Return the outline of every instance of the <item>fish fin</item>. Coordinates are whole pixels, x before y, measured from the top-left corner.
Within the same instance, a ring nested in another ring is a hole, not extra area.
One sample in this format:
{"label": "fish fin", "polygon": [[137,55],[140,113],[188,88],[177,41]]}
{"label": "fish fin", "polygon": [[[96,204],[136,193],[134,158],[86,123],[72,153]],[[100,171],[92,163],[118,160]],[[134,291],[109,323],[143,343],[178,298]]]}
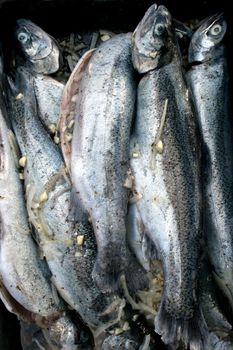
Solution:
{"label": "fish fin", "polygon": [[172,315],[166,310],[164,298],[163,298],[160,305],[159,311],[155,319],[155,330],[161,337],[161,338],[165,344],[169,344],[174,350],[178,348],[180,345],[184,345],[186,349],[187,348],[191,350],[204,350],[209,349],[209,332],[202,314],[199,309],[195,310],[192,318],[188,319],[179,319]]}
{"label": "fish fin", "polygon": [[147,259],[152,260],[159,260],[160,258],[160,256],[156,247],[154,243],[149,236],[145,233],[143,237],[142,247],[144,255]]}
{"label": "fish fin", "polygon": [[149,286],[149,281],[148,276],[146,271],[136,259],[132,253],[131,255],[129,251],[128,253],[128,260],[127,267],[125,271],[126,282],[129,290],[131,293],[135,293],[139,290],[143,290]]}
{"label": "fish fin", "polygon": [[[69,125],[75,118],[76,98],[74,98],[78,96],[79,88],[81,81],[87,66],[95,50],[96,49],[91,49],[85,53],[79,61],[74,69],[71,74],[64,88],[61,100],[60,109],[60,114],[58,120],[57,128],[59,131],[61,142],[61,147],[64,160],[69,173],[71,173],[71,153],[72,149],[71,144],[71,139],[67,138],[66,130],[69,129]],[[73,133],[73,127],[68,131],[72,135]]]}
{"label": "fish fin", "polygon": [[85,208],[82,202],[79,198],[76,190],[73,186],[71,189],[70,198],[70,209],[68,217],[69,220],[85,224],[89,221],[88,218],[88,213]]}
{"label": "fish fin", "polygon": [[102,252],[98,251],[97,257],[92,273],[92,277],[95,283],[102,292],[105,293],[117,292],[119,290],[120,282],[120,276],[124,271],[126,267],[127,255],[126,250],[123,245],[115,244],[112,242],[110,247],[110,244],[101,251]]}
{"label": "fish fin", "polygon": [[98,287],[100,288],[103,293],[116,292],[120,290],[120,278],[123,273],[125,274],[126,278],[127,285],[130,292],[135,293],[138,289],[142,290],[148,287],[148,283],[149,283],[146,271],[144,269],[137,261],[128,249],[123,249],[117,245],[112,244],[110,249],[106,249],[100,253],[99,251],[97,257],[92,273],[92,277]]}
{"label": "fish fin", "polygon": [[222,277],[218,276],[218,274],[214,271],[212,271],[214,279],[219,289],[221,290],[228,300],[228,301],[231,306],[232,311],[233,309],[233,291],[232,278],[231,276],[232,274],[230,269],[225,269],[224,273]]}
{"label": "fish fin", "polygon": [[19,147],[17,143],[17,141],[15,135],[12,130],[8,129],[8,139],[13,156],[15,163],[16,167],[19,168],[19,160],[21,155]]}

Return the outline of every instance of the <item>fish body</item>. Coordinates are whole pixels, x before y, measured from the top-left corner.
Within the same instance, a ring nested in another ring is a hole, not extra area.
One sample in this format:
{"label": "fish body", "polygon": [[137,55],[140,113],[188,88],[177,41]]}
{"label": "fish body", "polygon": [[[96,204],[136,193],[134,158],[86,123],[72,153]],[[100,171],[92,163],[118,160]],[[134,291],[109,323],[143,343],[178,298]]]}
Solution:
{"label": "fish body", "polygon": [[223,16],[218,14],[206,19],[193,35],[189,50],[189,62],[192,66],[187,76],[189,84],[193,94],[201,133],[203,148],[203,175],[204,213],[203,213],[205,236],[207,242],[209,259],[214,268],[214,274],[217,282],[233,308],[233,200],[232,196],[233,190],[233,178],[232,174],[233,164],[233,159],[232,152],[228,150],[233,149],[233,127],[232,123],[229,99],[227,65],[223,42],[226,31],[226,23],[223,18]]}
{"label": "fish body", "polygon": [[[171,23],[171,17],[165,6],[152,5],[134,32],[132,56],[134,67],[141,73],[146,73],[141,79],[138,87],[136,119],[131,140],[131,167],[134,178],[134,193],[137,198],[136,204],[142,220],[145,234],[149,236],[156,249],[158,259],[162,261],[164,276],[164,289],[159,312],[155,319],[155,330],[162,335],[163,342],[175,345],[180,341],[192,349],[203,349],[205,328],[203,317],[199,314],[196,296],[196,289],[197,265],[199,254],[199,243],[201,236],[201,214],[200,161],[199,142],[192,104],[189,96],[181,67],[180,57]],[[192,329],[192,322],[196,322],[197,332]]]}
{"label": "fish body", "polygon": [[24,65],[29,68],[32,72],[36,73],[51,74],[55,72],[59,69],[61,62],[61,57],[58,45],[54,39],[35,24],[29,20],[25,19],[18,19],[17,21],[15,33],[15,39],[17,43],[24,58]]}
{"label": "fish body", "polygon": [[93,226],[96,238],[98,251],[97,260],[92,274],[95,281],[102,291],[113,291],[118,289],[120,275],[125,273],[130,290],[134,290],[145,285],[145,274],[128,250],[126,242],[126,219],[128,199],[128,190],[124,186],[129,168],[129,147],[130,131],[133,114],[136,88],[135,76],[131,62],[131,33],[117,35],[102,44],[93,54],[90,59],[80,84],[76,105],[74,130],[72,143],[71,166],[71,174],[76,196],[76,207],[81,212],[85,213],[86,220],[90,220]]}
{"label": "fish body", "polygon": [[[33,87],[33,78],[26,69],[19,68],[16,75],[15,89],[22,92],[23,98],[12,102],[13,114],[13,125],[22,153],[26,155],[27,159],[25,170],[25,175],[27,199],[27,207],[30,219],[37,231],[37,236],[42,252],[45,257],[52,274],[51,278],[59,293],[68,304],[79,313],[82,319],[92,330],[94,337],[108,328],[109,321],[112,325],[117,315],[116,307],[105,315],[101,314],[116,300],[111,296],[103,295],[93,282],[91,274],[96,256],[96,245],[94,235],[90,225],[75,221],[70,213],[70,184],[64,168],[62,157],[58,148],[46,132],[38,118]],[[11,96],[14,100],[15,93],[11,92]],[[119,304],[122,302],[119,297]]]}

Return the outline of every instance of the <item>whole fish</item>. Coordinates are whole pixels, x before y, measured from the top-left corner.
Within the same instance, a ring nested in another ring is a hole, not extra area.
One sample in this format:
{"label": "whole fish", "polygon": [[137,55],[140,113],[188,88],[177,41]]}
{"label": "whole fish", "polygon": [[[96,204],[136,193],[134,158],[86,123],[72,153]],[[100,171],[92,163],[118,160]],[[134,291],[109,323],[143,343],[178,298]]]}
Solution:
{"label": "whole fish", "polygon": [[129,250],[126,243],[126,220],[128,197],[128,190],[124,185],[127,179],[127,173],[129,169],[129,144],[131,124],[133,115],[136,87],[135,76],[131,62],[131,33],[117,35],[100,45],[90,58],[80,83],[76,101],[75,120],[72,144],[71,165],[71,174],[75,192],[74,194],[76,210],[86,217],[86,221],[90,220],[93,226],[97,242],[98,254],[92,275],[96,283],[102,291],[116,291],[119,287],[119,277],[124,273],[130,289],[134,291],[145,286],[146,275]]}
{"label": "whole fish", "polygon": [[233,149],[233,127],[230,109],[228,85],[228,77],[226,57],[223,41],[226,31],[227,26],[222,14],[218,14],[210,17],[203,21],[201,25],[194,34],[192,38],[189,50],[189,62],[192,66],[188,74],[188,80],[194,97],[198,120],[201,132],[203,148],[203,175],[204,207],[204,226],[210,260],[213,267],[216,280],[228,299],[233,309],[233,195],[233,178],[232,174],[233,164],[233,153],[229,150]]}
{"label": "whole fish", "polygon": [[52,74],[58,70],[61,64],[61,57],[58,45],[54,39],[35,24],[29,20],[25,19],[18,19],[17,21],[15,35],[16,42],[17,42],[24,60],[23,64],[35,73]]}
{"label": "whole fish", "polygon": [[176,347],[180,342],[191,349],[205,349],[206,328],[204,320],[197,304],[196,288],[197,266],[199,254],[199,243],[201,235],[201,220],[200,161],[199,142],[193,109],[181,67],[181,60],[172,24],[171,16],[164,6],[157,7],[154,3],[148,10],[133,34],[133,43],[132,58],[134,66],[139,73],[146,73],[141,79],[138,87],[137,102],[137,110],[131,142],[131,166],[134,179],[134,186],[133,197],[143,223],[145,234],[149,236],[156,249],[158,259],[162,261],[164,276],[164,289],[159,311],[155,319],[155,330],[161,335],[164,342]]}
{"label": "whole fish", "polygon": [[14,156],[14,142],[12,133],[8,128],[3,117],[1,110],[0,111],[0,205],[1,225],[0,230],[1,234],[0,239],[0,273],[2,282],[12,296],[26,309],[43,317],[53,318],[58,315],[62,311],[53,298],[51,286],[49,282],[49,273],[40,257],[37,249],[32,237],[28,222],[22,184],[19,178],[18,160]]}
{"label": "whole fish", "polygon": [[36,229],[39,243],[52,274],[51,278],[59,293],[68,304],[78,312],[84,323],[88,325],[92,332],[96,343],[104,335],[105,329],[117,323],[119,311],[124,307],[124,300],[114,296],[103,295],[93,282],[91,274],[96,256],[96,245],[94,235],[90,224],[75,221],[70,212],[70,185],[58,146],[55,145],[43,127],[38,117],[33,86],[33,77],[24,68],[19,68],[16,73],[15,85],[11,87],[10,97],[12,122],[22,153],[26,157],[25,174],[27,205],[30,220]]}

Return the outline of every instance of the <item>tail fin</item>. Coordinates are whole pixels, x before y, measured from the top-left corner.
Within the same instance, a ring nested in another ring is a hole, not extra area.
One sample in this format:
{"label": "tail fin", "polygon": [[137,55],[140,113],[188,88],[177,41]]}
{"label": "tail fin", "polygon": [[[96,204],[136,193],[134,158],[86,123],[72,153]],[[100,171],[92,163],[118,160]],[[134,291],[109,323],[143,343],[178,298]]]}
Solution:
{"label": "tail fin", "polygon": [[200,310],[196,310],[192,318],[190,319],[178,319],[174,316],[168,313],[165,307],[164,299],[163,301],[162,299],[159,311],[155,319],[155,330],[161,337],[165,344],[171,345],[171,349],[177,349],[181,345],[191,350],[205,350],[209,349],[209,332],[202,314]]}

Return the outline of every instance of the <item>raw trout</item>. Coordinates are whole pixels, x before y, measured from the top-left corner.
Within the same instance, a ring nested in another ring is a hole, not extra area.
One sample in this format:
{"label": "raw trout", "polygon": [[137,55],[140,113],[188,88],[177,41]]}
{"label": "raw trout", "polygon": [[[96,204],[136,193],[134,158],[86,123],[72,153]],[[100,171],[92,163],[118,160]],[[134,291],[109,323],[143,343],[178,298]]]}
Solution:
{"label": "raw trout", "polygon": [[78,212],[85,215],[86,221],[90,220],[93,226],[97,242],[98,254],[92,275],[96,283],[102,291],[116,291],[119,287],[119,277],[125,273],[130,290],[134,291],[145,286],[145,272],[136,261],[127,247],[126,240],[126,220],[128,197],[128,189],[124,187],[129,169],[129,144],[131,124],[133,115],[136,87],[135,76],[131,62],[131,33],[117,35],[100,45],[90,59],[80,84],[76,105],[74,130],[72,143],[71,166],[72,181],[74,185],[76,201],[75,205]]}
{"label": "raw trout", "polygon": [[194,97],[198,120],[201,132],[203,148],[203,171],[204,207],[204,226],[208,249],[209,258],[213,267],[216,280],[222,290],[228,298],[233,309],[233,195],[233,177],[232,173],[233,165],[233,128],[232,117],[230,109],[228,85],[228,77],[226,57],[223,41],[226,31],[226,23],[222,14],[217,14],[206,19],[193,35],[189,50],[189,63],[193,65],[188,73],[188,80]]}
{"label": "raw trout", "polygon": [[200,154],[198,144],[199,140],[195,123],[193,110],[181,68],[181,60],[172,24],[172,19],[167,9],[163,6],[152,5],[148,10],[133,34],[133,47],[132,56],[134,67],[141,73],[146,73],[142,78],[138,86],[136,119],[131,140],[131,166],[134,179],[134,198],[143,223],[145,234],[149,236],[157,251],[157,258],[162,261],[164,274],[164,289],[159,311],[155,319],[155,330],[162,335],[163,341],[176,347],[180,342],[191,349],[204,349],[206,330],[204,320],[197,304],[196,289],[197,265],[199,254],[199,244],[201,233]]}
{"label": "raw trout", "polygon": [[52,280],[64,300],[74,309],[78,312],[82,319],[90,328],[96,342],[105,329],[118,322],[119,311],[124,307],[124,301],[117,297],[104,295],[95,285],[92,279],[91,274],[96,256],[96,246],[93,231],[88,223],[75,222],[70,212],[70,186],[59,149],[47,134],[38,118],[33,87],[33,77],[24,68],[18,68],[16,75],[15,87],[11,85],[10,97],[12,109],[12,122],[21,150],[22,154],[26,156],[25,174],[27,201],[27,207],[30,219],[37,231],[39,242],[52,274]]}

